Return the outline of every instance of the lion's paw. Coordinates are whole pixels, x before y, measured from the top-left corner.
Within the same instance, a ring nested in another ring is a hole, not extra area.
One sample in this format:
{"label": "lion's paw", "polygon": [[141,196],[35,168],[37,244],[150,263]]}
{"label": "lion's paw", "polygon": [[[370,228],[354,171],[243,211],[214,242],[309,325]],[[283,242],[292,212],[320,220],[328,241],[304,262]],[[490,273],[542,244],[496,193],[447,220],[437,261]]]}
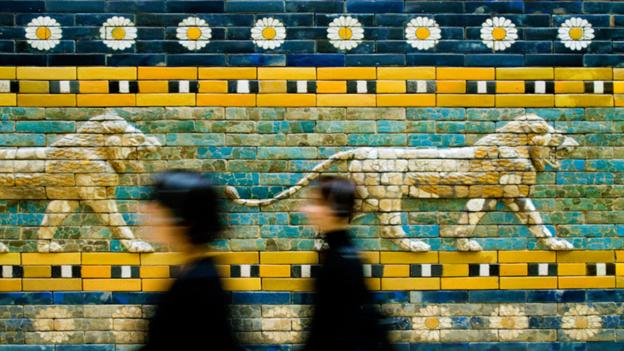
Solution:
{"label": "lion's paw", "polygon": [[470,239],[458,239],[457,242],[457,249],[460,251],[482,251],[482,247],[481,246],[477,241]]}
{"label": "lion's paw", "polygon": [[422,252],[429,251],[431,250],[431,246],[423,241],[419,240],[411,240],[409,244],[410,251],[417,252]]}
{"label": "lion's paw", "polygon": [[121,240],[122,245],[125,247],[128,252],[139,253],[144,253],[153,252],[155,251],[153,247],[148,243],[140,240]]}
{"label": "lion's paw", "polygon": [[49,243],[49,252],[61,252],[63,251],[63,247],[58,243],[53,241]]}
{"label": "lion's paw", "polygon": [[44,253],[55,252],[61,252],[63,251],[63,247],[58,243],[53,241],[39,241],[39,242],[37,246],[37,251],[40,252]]}
{"label": "lion's paw", "polygon": [[541,243],[547,248],[550,250],[561,251],[571,250],[575,248],[574,247],[571,243],[564,239],[558,238],[553,238],[547,238],[541,239]]}
{"label": "lion's paw", "polygon": [[4,253],[9,252],[8,246],[2,243],[0,243],[0,253]]}

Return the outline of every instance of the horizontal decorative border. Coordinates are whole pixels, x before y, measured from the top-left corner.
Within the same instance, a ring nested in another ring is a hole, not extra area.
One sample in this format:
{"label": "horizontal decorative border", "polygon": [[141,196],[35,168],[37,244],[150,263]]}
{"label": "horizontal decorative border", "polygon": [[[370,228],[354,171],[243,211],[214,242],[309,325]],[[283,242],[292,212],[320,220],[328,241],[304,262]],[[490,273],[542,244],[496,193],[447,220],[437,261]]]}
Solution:
{"label": "horizontal decorative border", "polygon": [[562,68],[558,67],[526,68],[390,67],[273,68],[253,67],[115,67],[0,67],[0,106],[49,107],[72,106],[95,107],[134,106],[266,106],[293,107],[332,106],[427,107],[599,107],[624,106],[624,68]]}
{"label": "horizontal decorative border", "polygon": [[[436,252],[418,253],[396,252],[363,252],[364,268],[369,286],[372,290],[402,290],[529,289],[571,289],[576,288],[603,289],[624,287],[624,251],[593,251],[562,252],[540,251],[487,251],[474,253],[458,252]],[[183,258],[176,253],[133,254],[129,253],[10,253],[0,255],[1,291],[96,291],[100,290],[117,291],[161,291],[166,289],[176,275]],[[313,251],[271,252],[224,252],[217,255],[218,268],[228,290],[311,291],[314,276],[318,270],[319,254]]]}

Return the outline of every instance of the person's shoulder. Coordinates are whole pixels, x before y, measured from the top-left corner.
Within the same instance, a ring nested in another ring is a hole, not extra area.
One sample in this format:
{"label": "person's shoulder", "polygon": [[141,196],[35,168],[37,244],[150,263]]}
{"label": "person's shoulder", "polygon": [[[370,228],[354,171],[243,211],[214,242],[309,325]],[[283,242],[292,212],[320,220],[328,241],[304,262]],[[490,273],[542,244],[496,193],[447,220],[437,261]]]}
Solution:
{"label": "person's shoulder", "polygon": [[186,279],[190,280],[199,279],[209,279],[218,278],[218,275],[213,259],[209,257],[202,257],[191,262],[181,275],[179,279]]}

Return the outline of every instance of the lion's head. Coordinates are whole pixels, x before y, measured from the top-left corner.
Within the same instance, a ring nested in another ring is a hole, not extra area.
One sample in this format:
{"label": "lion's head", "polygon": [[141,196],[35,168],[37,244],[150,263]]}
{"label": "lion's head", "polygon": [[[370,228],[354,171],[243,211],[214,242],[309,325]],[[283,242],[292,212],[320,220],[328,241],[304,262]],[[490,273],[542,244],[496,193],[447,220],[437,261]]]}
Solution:
{"label": "lion's head", "polygon": [[497,130],[498,133],[513,134],[522,134],[523,144],[529,146],[529,153],[533,164],[536,169],[542,171],[545,169],[545,165],[549,165],[555,169],[559,168],[560,164],[557,158],[562,157],[570,153],[573,149],[579,145],[573,138],[563,135],[563,132],[556,129],[549,124],[542,118],[533,113],[518,116],[512,121]]}

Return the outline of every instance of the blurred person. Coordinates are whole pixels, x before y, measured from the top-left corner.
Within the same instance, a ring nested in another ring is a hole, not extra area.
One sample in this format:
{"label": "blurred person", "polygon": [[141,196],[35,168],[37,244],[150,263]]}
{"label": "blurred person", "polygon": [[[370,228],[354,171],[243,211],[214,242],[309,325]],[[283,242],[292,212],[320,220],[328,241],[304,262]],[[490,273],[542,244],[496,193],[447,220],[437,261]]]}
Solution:
{"label": "blurred person", "polygon": [[169,289],[158,301],[154,315],[150,321],[146,343],[141,350],[145,351],[162,350],[197,350],[204,349],[224,351],[239,350],[230,323],[227,296],[223,289],[212,258],[205,256],[206,247],[222,233],[224,226],[221,220],[220,200],[211,184],[198,173],[184,170],[170,170],[155,175],[149,201],[144,206],[146,224],[154,240],[183,254],[187,262],[181,269],[180,273]]}
{"label": "blurred person", "polygon": [[348,179],[329,176],[321,176],[316,187],[312,188],[312,199],[302,209],[311,224],[317,227],[325,242],[326,248],[321,251],[321,265],[318,276],[315,281],[314,310],[308,339],[304,351],[351,351],[392,350],[386,330],[381,321],[382,316],[373,305],[372,295],[366,288],[362,262],[349,232],[349,225],[355,203],[355,185]]}

